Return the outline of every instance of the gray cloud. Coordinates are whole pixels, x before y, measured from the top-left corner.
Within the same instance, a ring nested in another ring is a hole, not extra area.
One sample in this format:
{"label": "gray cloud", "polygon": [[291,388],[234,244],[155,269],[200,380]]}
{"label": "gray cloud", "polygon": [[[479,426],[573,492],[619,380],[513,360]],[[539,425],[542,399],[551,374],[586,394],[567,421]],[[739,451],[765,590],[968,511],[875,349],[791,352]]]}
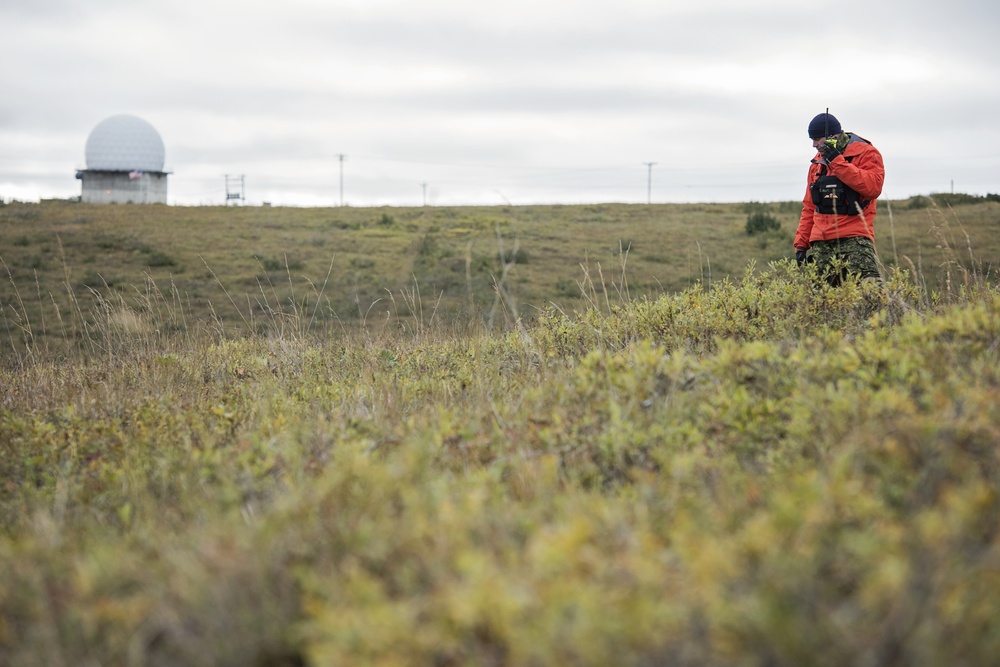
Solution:
{"label": "gray cloud", "polygon": [[0,4],[0,21],[6,27],[0,58],[15,65],[0,72],[0,196],[65,196],[73,193],[87,135],[100,120],[117,113],[134,113],[154,124],[165,140],[172,196],[179,203],[196,203],[217,190],[221,173],[246,171],[260,198],[297,203],[329,202],[329,184],[339,176],[337,156],[345,153],[356,202],[413,201],[416,184],[433,179],[440,201],[496,201],[499,186],[521,200],[643,200],[646,161],[656,161],[660,200],[796,198],[810,153],[804,130],[810,116],[828,106],[854,130],[876,141],[895,171],[886,180],[894,196],[912,195],[951,172],[983,191],[995,191],[1000,135],[995,123],[997,64],[992,43],[1000,10],[984,0],[897,4],[846,0],[833,15],[793,0],[748,4],[734,0],[709,0],[693,5],[627,0],[613,5],[589,0],[517,2],[479,7],[443,0],[431,0],[412,9],[380,2],[290,0],[281,4],[216,0],[134,3],[106,0]]}

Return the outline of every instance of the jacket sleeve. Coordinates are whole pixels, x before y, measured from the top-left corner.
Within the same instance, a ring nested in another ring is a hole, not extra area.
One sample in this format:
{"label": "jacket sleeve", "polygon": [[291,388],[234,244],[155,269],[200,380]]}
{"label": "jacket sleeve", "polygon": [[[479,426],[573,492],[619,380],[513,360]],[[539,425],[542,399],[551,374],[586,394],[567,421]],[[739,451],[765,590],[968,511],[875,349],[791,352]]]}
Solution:
{"label": "jacket sleeve", "polygon": [[837,177],[846,185],[857,192],[863,197],[870,200],[877,199],[881,194],[884,181],[885,171],[881,154],[874,146],[865,145],[863,150],[859,153],[849,162],[843,157],[838,157],[828,165],[829,173]]}
{"label": "jacket sleeve", "polygon": [[805,195],[803,199],[803,204],[799,222],[792,245],[796,248],[810,248],[810,238],[813,225],[815,209],[809,187],[813,179],[813,169],[810,167]]}

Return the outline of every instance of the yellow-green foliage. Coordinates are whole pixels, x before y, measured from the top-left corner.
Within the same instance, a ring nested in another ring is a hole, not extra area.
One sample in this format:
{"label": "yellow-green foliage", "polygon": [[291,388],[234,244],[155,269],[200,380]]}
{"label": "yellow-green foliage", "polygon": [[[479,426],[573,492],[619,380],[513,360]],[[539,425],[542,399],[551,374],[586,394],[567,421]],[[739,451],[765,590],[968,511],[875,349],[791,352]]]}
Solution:
{"label": "yellow-green foliage", "polygon": [[554,308],[505,332],[452,333],[441,327],[372,327],[336,336],[277,330],[236,339],[215,333],[120,331],[77,357],[50,357],[33,348],[0,372],[0,665],[652,665],[990,665],[1000,653],[1000,412],[1000,292],[979,278],[934,296],[904,272],[891,271],[884,288],[864,282],[830,289],[785,261],[674,294],[604,304],[569,315]]}

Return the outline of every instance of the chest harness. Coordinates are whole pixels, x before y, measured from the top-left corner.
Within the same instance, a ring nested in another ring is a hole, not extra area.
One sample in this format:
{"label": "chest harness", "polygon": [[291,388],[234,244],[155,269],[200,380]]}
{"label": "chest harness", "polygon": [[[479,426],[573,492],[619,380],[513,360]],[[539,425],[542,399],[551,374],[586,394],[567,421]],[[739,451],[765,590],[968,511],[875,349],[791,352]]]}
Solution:
{"label": "chest harness", "polygon": [[[838,178],[827,173],[827,164],[821,164],[818,178],[810,187],[811,198],[817,212],[821,214],[856,215],[868,207],[872,200],[863,200],[859,193],[846,185]],[[859,141],[870,144],[871,142],[851,133],[848,144]],[[851,162],[855,156],[845,156],[845,160]]]}

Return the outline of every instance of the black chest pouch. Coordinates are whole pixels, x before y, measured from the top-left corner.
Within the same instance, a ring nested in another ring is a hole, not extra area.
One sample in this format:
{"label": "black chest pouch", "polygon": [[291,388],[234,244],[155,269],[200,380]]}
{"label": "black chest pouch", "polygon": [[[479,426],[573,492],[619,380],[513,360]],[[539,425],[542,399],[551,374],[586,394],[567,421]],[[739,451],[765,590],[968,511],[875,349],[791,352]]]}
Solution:
{"label": "black chest pouch", "polygon": [[810,188],[812,200],[817,212],[821,214],[855,215],[868,206],[869,201],[862,201],[858,193],[844,184],[841,180],[834,176],[827,174],[819,177]]}

